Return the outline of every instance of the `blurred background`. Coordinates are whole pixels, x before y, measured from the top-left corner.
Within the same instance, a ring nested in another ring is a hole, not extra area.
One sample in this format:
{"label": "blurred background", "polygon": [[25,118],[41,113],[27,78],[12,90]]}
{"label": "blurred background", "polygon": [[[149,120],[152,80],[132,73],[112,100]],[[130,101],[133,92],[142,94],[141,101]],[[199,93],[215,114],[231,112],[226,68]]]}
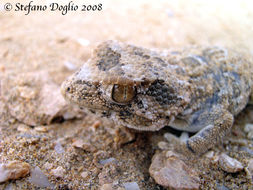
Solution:
{"label": "blurred background", "polygon": [[[253,20],[252,1],[248,0],[236,1],[238,0],[215,0],[211,1],[203,0],[140,0],[136,1],[132,0],[127,1],[117,0],[73,1],[74,4],[79,6],[79,11],[69,11],[64,17],[60,11],[32,11],[26,16],[27,11],[14,11],[16,2],[28,5],[30,1],[5,0],[0,2],[0,65],[4,66],[6,70],[15,70],[24,71],[42,69],[48,69],[58,83],[69,73],[63,76],[61,74],[67,64],[71,63],[73,67],[79,67],[89,58],[92,48],[102,41],[113,39],[138,45],[150,48],[167,48],[180,47],[193,44],[204,45],[219,45],[251,53],[253,48]],[[82,4],[89,5],[95,5],[102,4],[102,11],[80,11]],[[38,1],[34,0],[31,5],[47,5],[58,2],[61,5],[67,5],[70,1],[63,0],[59,1]],[[8,12],[4,10],[4,4],[8,2],[13,5],[13,9]]]}

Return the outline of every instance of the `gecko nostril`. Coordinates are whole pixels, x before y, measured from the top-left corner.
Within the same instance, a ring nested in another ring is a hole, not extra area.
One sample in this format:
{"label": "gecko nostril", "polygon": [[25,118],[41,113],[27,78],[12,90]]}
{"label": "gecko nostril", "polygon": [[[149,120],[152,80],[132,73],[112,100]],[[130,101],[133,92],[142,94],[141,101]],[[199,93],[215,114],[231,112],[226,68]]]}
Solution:
{"label": "gecko nostril", "polygon": [[68,92],[71,90],[69,86],[67,89]]}

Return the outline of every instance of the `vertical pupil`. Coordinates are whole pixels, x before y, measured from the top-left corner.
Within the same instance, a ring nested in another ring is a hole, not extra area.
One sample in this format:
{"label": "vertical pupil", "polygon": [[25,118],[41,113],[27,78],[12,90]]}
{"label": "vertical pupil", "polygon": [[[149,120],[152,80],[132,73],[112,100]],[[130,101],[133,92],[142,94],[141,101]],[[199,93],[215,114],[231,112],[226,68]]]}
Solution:
{"label": "vertical pupil", "polygon": [[127,87],[123,87],[124,93],[124,100],[127,100],[127,92],[128,88]]}

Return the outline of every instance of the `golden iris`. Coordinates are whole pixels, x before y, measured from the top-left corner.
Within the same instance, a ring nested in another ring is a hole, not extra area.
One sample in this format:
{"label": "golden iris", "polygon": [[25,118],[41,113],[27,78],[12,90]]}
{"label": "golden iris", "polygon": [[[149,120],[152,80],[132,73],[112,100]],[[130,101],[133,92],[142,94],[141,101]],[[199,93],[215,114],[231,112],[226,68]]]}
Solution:
{"label": "golden iris", "polygon": [[117,84],[113,86],[112,93],[112,98],[115,102],[123,104],[130,102],[135,96],[136,94],[136,88],[135,86],[125,85],[117,85]]}

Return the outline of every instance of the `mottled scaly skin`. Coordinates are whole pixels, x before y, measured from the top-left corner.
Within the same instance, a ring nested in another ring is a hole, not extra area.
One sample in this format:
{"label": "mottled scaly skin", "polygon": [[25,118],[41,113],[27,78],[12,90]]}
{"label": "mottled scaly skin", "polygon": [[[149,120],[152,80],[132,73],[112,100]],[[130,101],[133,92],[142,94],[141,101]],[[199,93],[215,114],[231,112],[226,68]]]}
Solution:
{"label": "mottled scaly skin", "polygon": [[101,44],[95,49],[92,57],[75,73],[66,80],[62,85],[62,93],[67,100],[113,120],[116,124],[125,126],[139,130],[154,131],[158,130],[165,126],[170,126],[180,130],[198,133],[183,143],[183,147],[192,152],[198,153],[203,152],[217,143],[230,129],[233,123],[234,116],[238,114],[246,105],[252,92],[253,81],[252,76],[252,65],[249,60],[230,50],[214,47],[194,47],[186,48],[180,51],[155,51],[113,41],[108,41]]}

